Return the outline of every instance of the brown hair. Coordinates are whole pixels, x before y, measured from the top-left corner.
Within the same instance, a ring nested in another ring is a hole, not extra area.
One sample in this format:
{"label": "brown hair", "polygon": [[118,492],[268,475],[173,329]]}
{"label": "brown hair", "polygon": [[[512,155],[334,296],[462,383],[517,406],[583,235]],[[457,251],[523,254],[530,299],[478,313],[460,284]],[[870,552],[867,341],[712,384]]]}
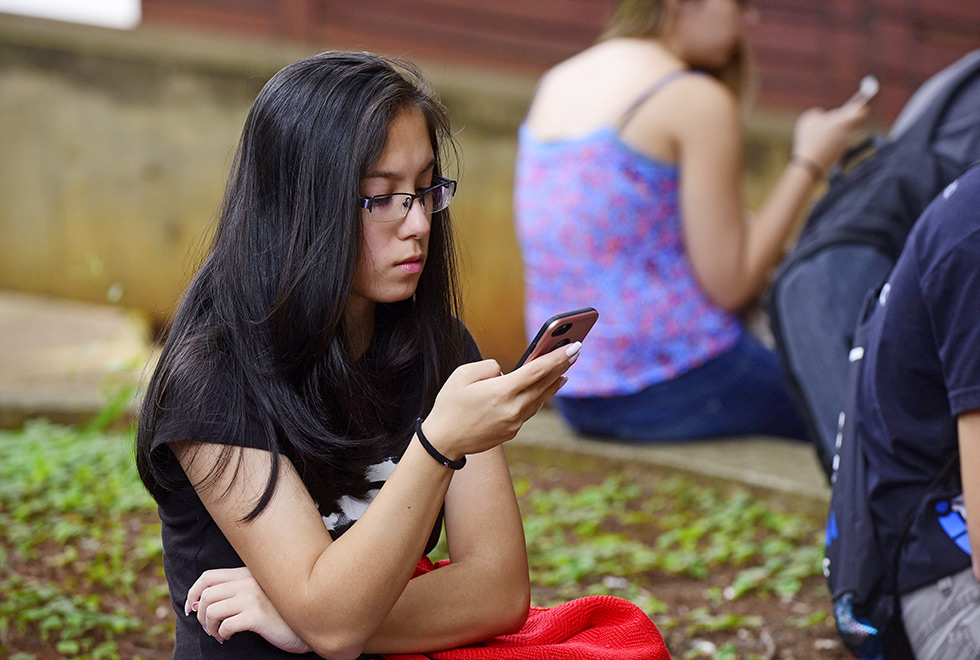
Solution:
{"label": "brown hair", "polygon": [[[603,41],[615,38],[660,38],[668,28],[672,19],[671,7],[667,0],[616,0],[597,41]],[[715,70],[706,71],[723,83],[739,98],[745,101],[753,94],[755,86],[755,74],[749,44],[743,41],[727,63]],[[677,2],[698,2],[703,0],[677,0]]]}

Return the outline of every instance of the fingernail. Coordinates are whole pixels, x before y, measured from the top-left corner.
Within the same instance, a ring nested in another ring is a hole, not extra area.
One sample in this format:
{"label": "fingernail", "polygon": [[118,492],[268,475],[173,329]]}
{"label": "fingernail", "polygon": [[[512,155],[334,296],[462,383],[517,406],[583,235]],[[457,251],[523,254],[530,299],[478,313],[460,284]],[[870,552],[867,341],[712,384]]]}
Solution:
{"label": "fingernail", "polygon": [[579,353],[576,353],[570,357],[569,360],[569,365],[574,364],[577,360],[579,356]]}
{"label": "fingernail", "polygon": [[581,342],[576,341],[568,346],[565,351],[567,355],[571,357],[576,355],[579,351],[581,347]]}
{"label": "fingernail", "polygon": [[195,612],[197,612],[199,608],[199,601],[195,601],[191,606],[191,610]]}
{"label": "fingernail", "polygon": [[185,606],[184,608],[185,616],[188,616],[190,613],[190,602],[185,600]]}
{"label": "fingernail", "polygon": [[568,376],[564,375],[560,377],[560,383],[558,387],[559,391],[569,380]]}

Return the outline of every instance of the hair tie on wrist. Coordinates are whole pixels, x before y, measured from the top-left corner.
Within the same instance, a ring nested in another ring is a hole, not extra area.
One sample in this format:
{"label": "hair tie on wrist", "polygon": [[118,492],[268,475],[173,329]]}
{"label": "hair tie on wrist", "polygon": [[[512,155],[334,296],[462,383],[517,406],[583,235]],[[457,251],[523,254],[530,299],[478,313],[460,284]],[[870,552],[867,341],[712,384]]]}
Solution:
{"label": "hair tie on wrist", "polygon": [[790,164],[795,164],[805,169],[812,177],[816,181],[822,181],[825,175],[822,169],[812,160],[806,157],[795,154],[793,154],[790,159]]}
{"label": "hair tie on wrist", "polygon": [[456,470],[463,468],[466,463],[466,457],[465,455],[458,460],[454,461],[445,456],[432,446],[423,433],[421,428],[423,420],[420,416],[416,421],[415,428],[417,437],[425,450],[439,463],[451,469]]}

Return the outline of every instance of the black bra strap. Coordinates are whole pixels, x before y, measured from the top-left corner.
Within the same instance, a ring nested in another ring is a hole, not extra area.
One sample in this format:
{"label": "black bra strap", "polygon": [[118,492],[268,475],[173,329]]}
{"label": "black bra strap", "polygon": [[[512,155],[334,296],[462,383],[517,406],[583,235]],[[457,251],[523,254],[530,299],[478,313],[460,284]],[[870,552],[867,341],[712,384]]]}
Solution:
{"label": "black bra strap", "polygon": [[670,83],[678,79],[694,72],[686,69],[681,69],[666,73],[651,84],[643,93],[639,95],[614,124],[618,132],[622,131],[641,105],[663,88]]}

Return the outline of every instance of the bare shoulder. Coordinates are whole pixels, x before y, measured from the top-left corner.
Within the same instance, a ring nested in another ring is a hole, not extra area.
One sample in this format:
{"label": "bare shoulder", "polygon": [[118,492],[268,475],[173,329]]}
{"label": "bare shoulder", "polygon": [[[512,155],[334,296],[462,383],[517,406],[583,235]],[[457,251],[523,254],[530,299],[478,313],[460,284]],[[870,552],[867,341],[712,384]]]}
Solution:
{"label": "bare shoulder", "polygon": [[629,144],[653,157],[670,162],[679,162],[684,152],[698,144],[710,144],[729,138],[740,139],[739,119],[737,102],[733,94],[720,82],[708,75],[690,74],[672,81],[639,106],[635,114],[622,131],[622,138]]}
{"label": "bare shoulder", "polygon": [[723,127],[728,128],[739,121],[738,100],[728,88],[712,76],[701,74],[687,75],[664,88],[662,92],[662,102],[658,113],[663,120],[676,129],[677,134],[707,130]]}
{"label": "bare shoulder", "polygon": [[625,58],[618,44],[600,43],[560,63],[548,71],[539,82],[528,116],[528,122],[536,134],[543,138],[560,138],[578,135],[614,121],[629,104],[650,75],[648,69],[637,65],[634,58]]}
{"label": "bare shoulder", "polygon": [[593,47],[577,54],[557,64],[548,70],[539,80],[532,103],[532,111],[548,111],[553,106],[565,106],[569,100],[578,97],[584,81],[591,79],[598,67],[597,56]]}

